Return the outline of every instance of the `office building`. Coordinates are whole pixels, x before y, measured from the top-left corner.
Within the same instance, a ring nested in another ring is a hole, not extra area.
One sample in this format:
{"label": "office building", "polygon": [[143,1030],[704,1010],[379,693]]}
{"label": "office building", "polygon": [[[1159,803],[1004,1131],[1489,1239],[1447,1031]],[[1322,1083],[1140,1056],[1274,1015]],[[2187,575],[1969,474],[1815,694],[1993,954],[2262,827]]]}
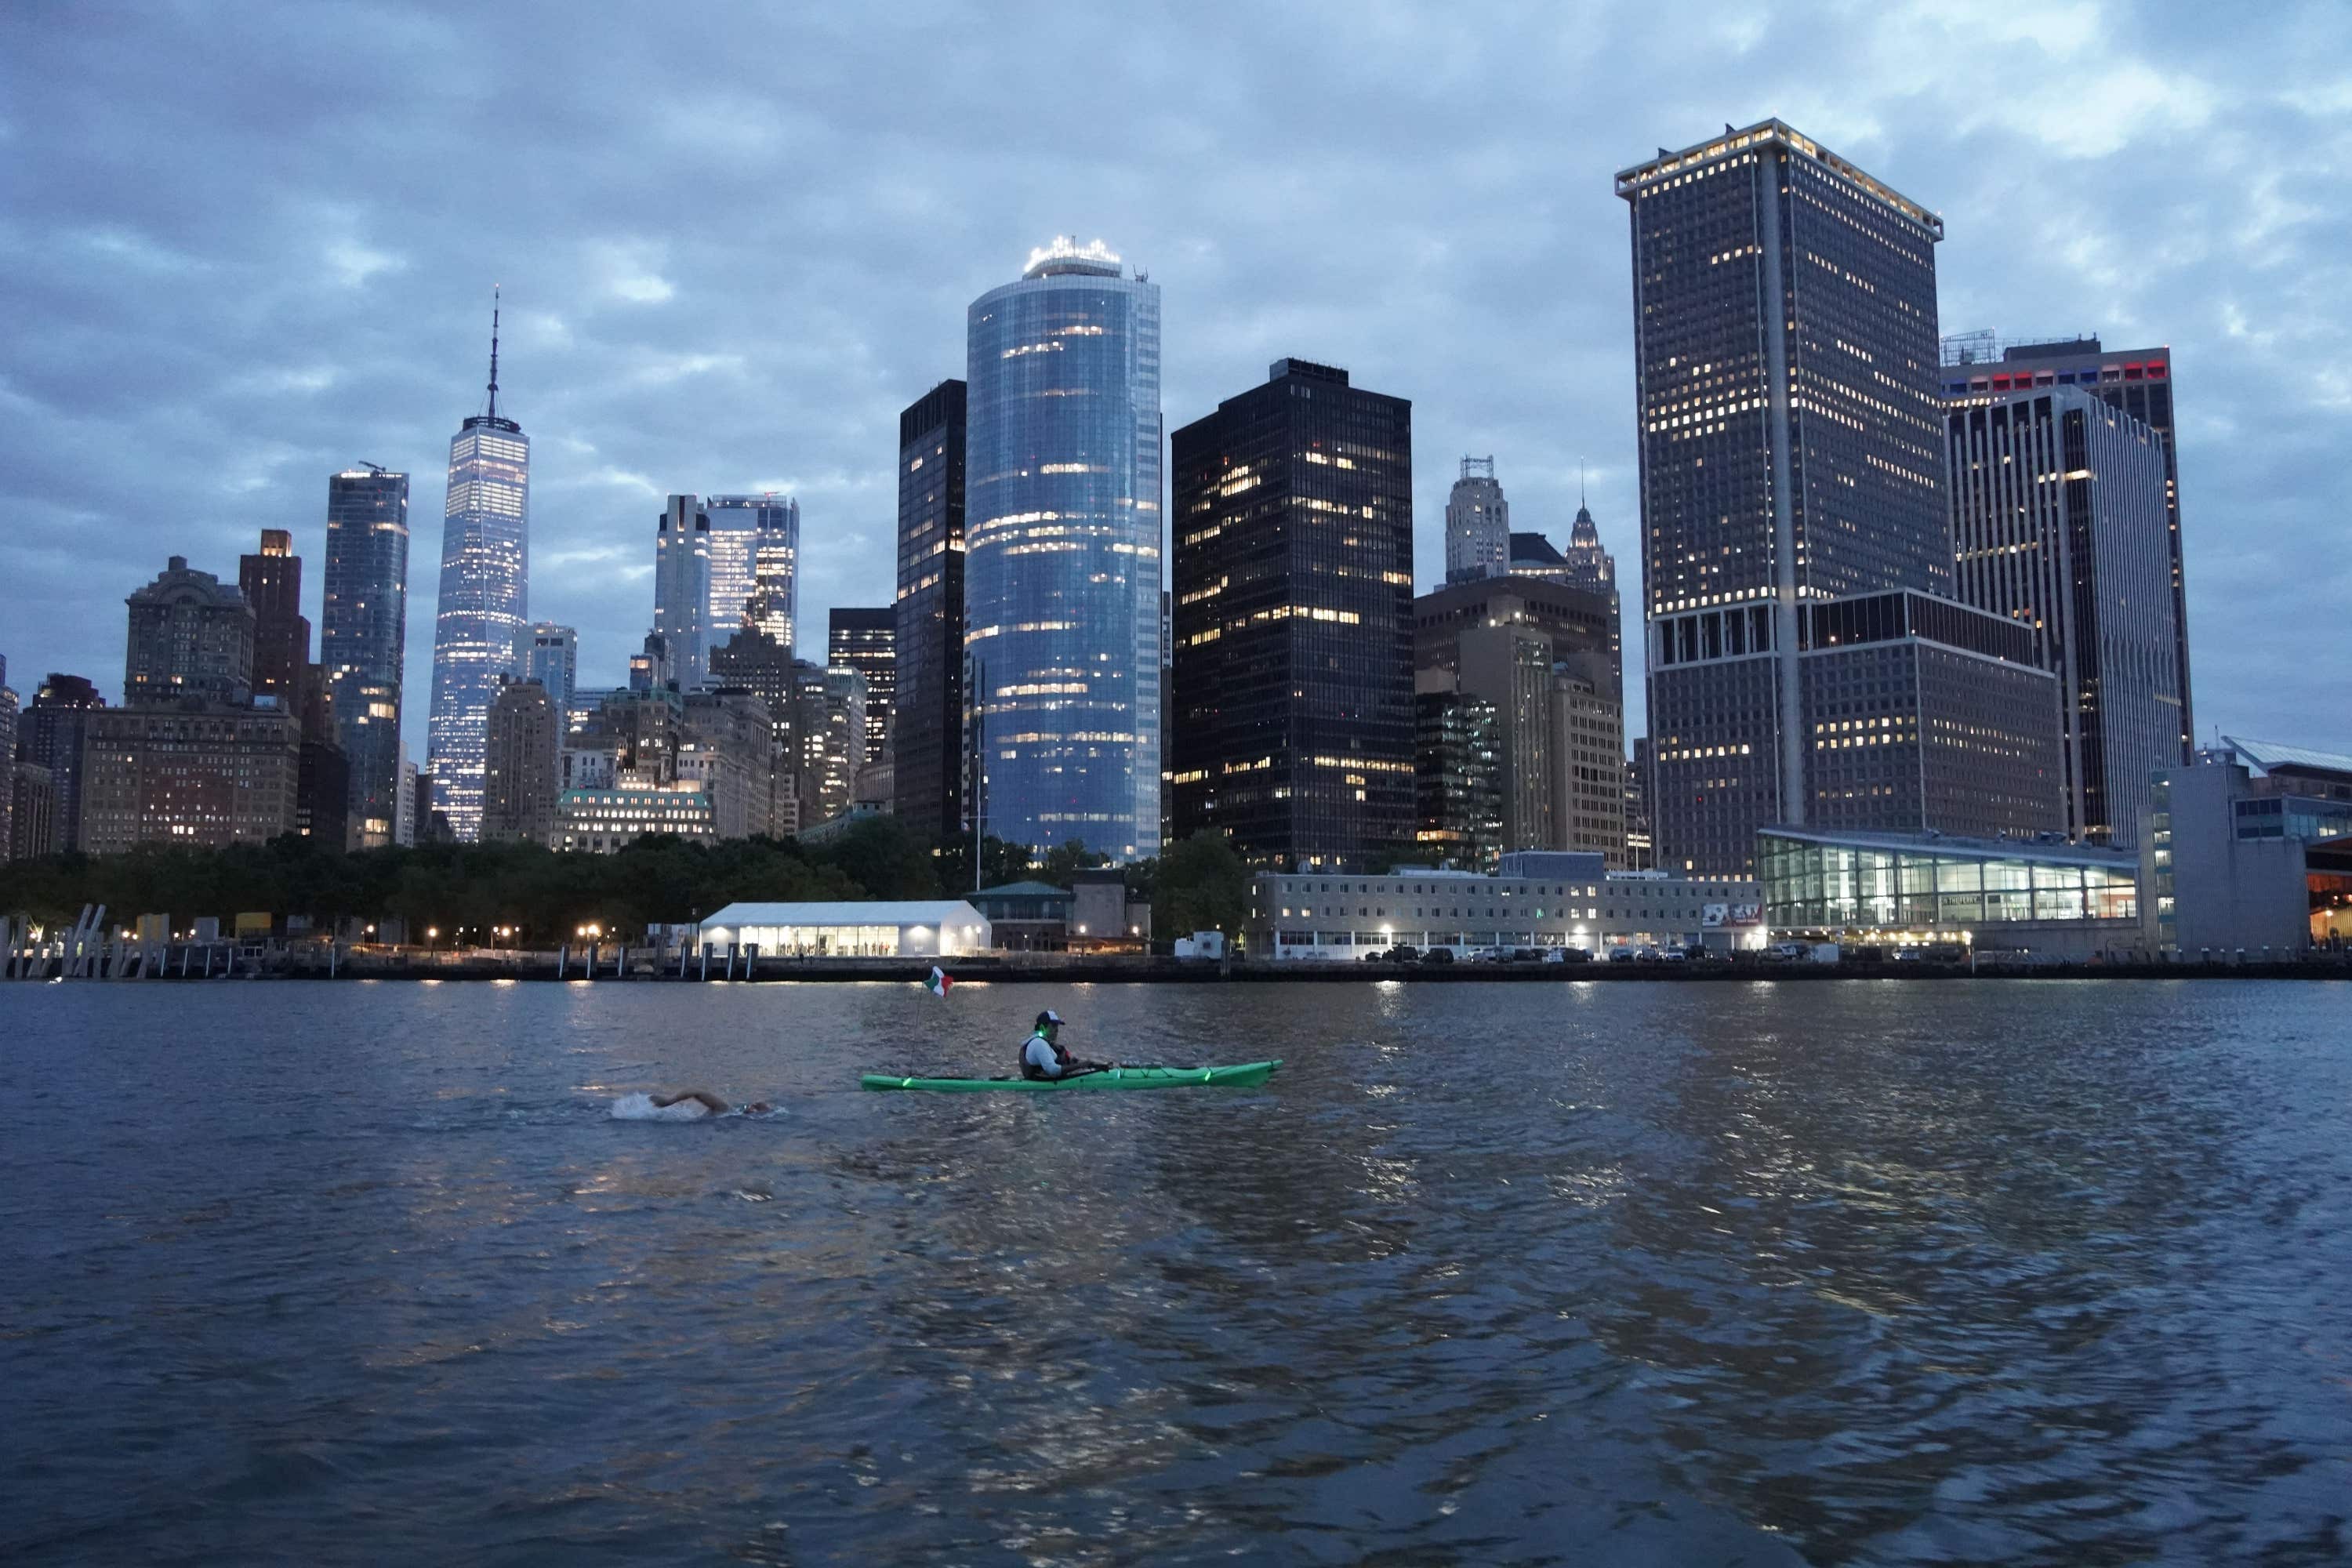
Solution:
{"label": "office building", "polygon": [[1759,858],[1767,921],[1776,935],[1898,949],[1926,945],[1972,947],[1979,952],[2079,961],[2134,951],[2138,942],[2138,870],[2131,853],[2066,842],[2061,833],[2021,839],[1772,826],[1759,835]]}
{"label": "office building", "polygon": [[667,679],[683,691],[699,686],[709,674],[710,575],[710,517],[695,495],[671,495],[657,521],[654,622],[646,650],[653,655],[656,637],[667,660]]}
{"label": "office building", "polygon": [[720,841],[773,833],[774,777],[777,760],[772,718],[767,704],[758,694],[740,688],[718,688],[685,694],[684,722],[676,759],[677,780],[701,787],[711,798],[711,831]]}
{"label": "office building", "polygon": [[516,674],[528,625],[528,517],[530,444],[520,426],[498,410],[498,317],[495,300],[487,412],[465,419],[451,444],[436,624],[426,767],[432,777],[435,805],[461,842],[479,837],[488,714],[503,678]]}
{"label": "office building", "polygon": [[560,724],[563,724],[576,697],[578,635],[573,627],[540,621],[527,630],[520,671],[521,679],[538,683],[555,705]]}
{"label": "office building", "polygon": [[396,820],[402,810],[403,759],[401,735],[409,530],[407,475],[364,464],[330,477],[320,655],[331,699],[337,738],[349,763],[351,837],[355,847],[377,847],[394,842]]}
{"label": "office building", "polygon": [[7,858],[18,861],[35,859],[59,852],[53,775],[47,767],[20,759],[10,765],[7,828],[9,836]]}
{"label": "office building", "polygon": [[1649,808],[1650,742],[1646,736],[1633,739],[1631,754],[1625,764],[1626,866],[1631,870],[1654,869],[1654,839]]}
{"label": "office building", "polygon": [[1506,574],[1565,584],[1569,577],[1569,563],[1566,558],[1541,532],[1516,531],[1509,534]]}
{"label": "office building", "polygon": [[2352,945],[2352,755],[2225,736],[2222,745],[2187,765],[2164,768],[2156,780],[2138,851],[2138,872],[2148,892],[2141,906],[2141,941],[2154,956],[2182,962],[2235,962],[2298,956],[2315,948],[2339,952]]}
{"label": "office building", "polygon": [[1445,516],[1445,581],[1455,584],[1507,574],[1509,563],[1510,537],[1508,504],[1496,478],[1493,458],[1463,458],[1459,477],[1450,491]]}
{"label": "office building", "polygon": [[1221,830],[1252,867],[1359,868],[1391,859],[1412,843],[1415,830],[1411,403],[1352,385],[1345,370],[1287,358],[1272,364],[1267,380],[1173,434],[1173,661],[1170,760],[1174,837]]}
{"label": "office building", "polygon": [[893,606],[872,608],[834,608],[829,612],[827,661],[829,668],[855,669],[865,678],[865,727],[863,765],[873,766],[882,763],[892,731],[896,682],[896,612]]}
{"label": "office building", "polygon": [[[5,657],[0,657],[0,863],[16,858],[16,776],[20,705],[18,694],[5,684]],[[46,770],[42,778],[46,788]]]}
{"label": "office building", "polygon": [[301,614],[302,563],[291,551],[291,534],[285,530],[261,530],[258,552],[240,556],[239,591],[255,616],[252,687],[254,697],[274,699],[278,707],[300,716],[305,710],[310,678],[310,622]]}
{"label": "office building", "polygon": [[1615,559],[1602,545],[1596,523],[1582,498],[1571,526],[1570,545],[1564,552],[1567,572],[1563,581],[1590,594],[1607,596],[1614,603],[1617,595]]}
{"label": "office building", "polygon": [[968,310],[966,637],[982,729],[985,828],[1005,841],[1041,850],[1076,839],[1120,861],[1160,852],[1161,521],[1159,289],[1101,246],[1061,240],[1033,254],[1021,279],[983,293]]}
{"label": "office building", "polygon": [[795,647],[800,512],[797,500],[768,492],[759,495],[709,496],[701,503],[709,521],[708,543],[709,564],[708,596],[702,619],[706,650],[719,644],[743,625],[753,624],[789,648]]}
{"label": "office building", "polygon": [[2096,336],[2056,341],[1999,341],[1993,332],[1958,334],[1943,340],[1943,390],[1948,406],[1963,406],[2032,389],[2077,385],[2151,429],[2163,448],[2167,517],[2166,538],[2176,638],[2174,688],[2180,699],[2180,763],[2191,762],[2195,749],[2179,496],[2178,448],[2174,423],[2170,349],[2167,347],[2106,351]]}
{"label": "office building", "polygon": [[189,568],[184,557],[174,555],[156,580],[128,596],[129,616],[124,682],[125,706],[152,706],[189,700],[239,707],[251,700],[256,616],[240,593],[211,574]]}
{"label": "office building", "polygon": [[56,849],[62,851],[81,848],[79,827],[83,768],[89,715],[107,706],[92,682],[82,677],[52,671],[45,678],[16,718],[16,757],[48,771],[53,804],[53,829]]}
{"label": "office building", "polygon": [[190,698],[176,705],[94,710],[88,714],[81,806],[80,847],[93,855],[118,853],[150,841],[211,848],[236,842],[264,842],[293,830],[296,822],[300,740],[299,719],[281,710],[205,703]]}
{"label": "office building", "polygon": [[1416,671],[1415,807],[1414,856],[1433,863],[1459,869],[1491,872],[1502,847],[1502,754],[1495,704],[1461,691],[1453,671]]}
{"label": "office building", "polygon": [[1577,588],[1539,579],[1495,576],[1449,585],[1418,596],[1412,605],[1414,632],[1413,660],[1415,669],[1458,668],[1458,641],[1465,629],[1494,626],[1521,626],[1545,637],[1556,658],[1566,659],[1584,653],[1609,655],[1615,640],[1612,605],[1608,598]]}
{"label": "office building", "polygon": [[2005,394],[1948,415],[1951,510],[1958,598],[2031,630],[2036,661],[2056,676],[2061,706],[2065,829],[2080,841],[2125,848],[2135,847],[2140,815],[2158,769],[2178,764],[2180,708],[2179,649],[2168,545],[2169,525],[2162,447],[2148,427],[2075,386]]}
{"label": "office building", "polygon": [[[1958,832],[2057,826],[2055,683],[2003,635],[2017,628],[1949,602],[1953,581],[1937,364],[1935,214],[1775,119],[1622,171],[1615,186],[1629,206],[1633,266],[1649,720],[1654,762],[1652,811],[1659,865],[1715,874],[1751,868],[1759,827],[1772,825]],[[1843,646],[1837,632],[1866,627],[1867,650]],[[1878,747],[1887,728],[1927,739]],[[1809,642],[1810,617],[1825,616],[1823,641]]]}
{"label": "office building", "polygon": [[793,667],[793,694],[785,763],[794,780],[794,793],[803,831],[850,813],[865,753],[865,676],[851,668],[832,669],[800,659]]}
{"label": "office building", "polygon": [[674,782],[661,784],[625,784],[604,790],[566,789],[559,797],[557,811],[557,846],[569,852],[613,853],[648,835],[667,835],[705,843],[715,842],[712,797],[698,784]]}
{"label": "office building", "polygon": [[[1550,752],[1551,689],[1555,660],[1551,640],[1538,629],[1524,625],[1504,624],[1466,627],[1457,637],[1457,660],[1452,671],[1461,692],[1493,704],[1500,763],[1502,846],[1505,850],[1546,849],[1555,847]],[[1433,667],[1423,674],[1434,676],[1444,667]]]}
{"label": "office building", "polygon": [[556,839],[556,805],[562,728],[556,703],[537,681],[504,680],[487,717],[483,804],[479,837],[483,842],[520,841],[551,845]]}
{"label": "office building", "polygon": [[1504,854],[1494,874],[1406,866],[1377,878],[1259,874],[1253,886],[1247,940],[1252,956],[1284,961],[1351,961],[1396,946],[1450,949],[1458,955],[1507,950],[1578,949],[1593,957],[1616,952],[1697,947],[1722,953],[1759,949],[1768,943],[1759,889],[1753,879],[1696,878],[1608,870],[1598,854],[1542,851]]}
{"label": "office building", "polygon": [[898,499],[894,643],[897,687],[893,696],[894,814],[918,834],[937,839],[956,836],[963,826],[964,781],[968,767],[964,740],[965,382],[946,380],[900,413],[898,465]]}
{"label": "office building", "polygon": [[1551,849],[1599,853],[1610,870],[1630,869],[1626,842],[1623,788],[1624,737],[1620,689],[1607,660],[1596,654],[1554,664],[1549,683],[1547,739],[1550,773]]}
{"label": "office building", "polygon": [[314,729],[306,721],[300,725],[294,832],[339,851],[352,846],[350,816],[351,792],[349,759],[333,739],[331,724]]}
{"label": "office building", "polygon": [[416,806],[421,795],[429,798],[429,788],[420,775],[417,765],[408,757],[404,743],[398,750],[391,843],[400,847],[412,847],[417,843],[418,816]]}

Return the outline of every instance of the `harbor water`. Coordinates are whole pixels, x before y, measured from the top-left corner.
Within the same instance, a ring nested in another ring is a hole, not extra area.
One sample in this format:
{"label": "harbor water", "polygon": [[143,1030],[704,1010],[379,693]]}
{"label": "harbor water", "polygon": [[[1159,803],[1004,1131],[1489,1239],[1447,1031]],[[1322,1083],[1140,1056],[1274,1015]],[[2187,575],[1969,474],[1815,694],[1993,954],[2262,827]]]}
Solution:
{"label": "harbor water", "polygon": [[[0,1559],[10,1563],[2336,1563],[2352,1558],[2352,986],[2206,980],[1658,984],[961,985],[671,985],[252,982],[0,985],[0,1045],[12,1101],[0,1137]],[[1079,1054],[1179,1064],[1286,1058],[1264,1089],[1034,1095],[861,1094],[860,1071],[1002,1074],[1045,1005]],[[630,1097],[687,1087],[777,1104],[771,1116],[674,1121]]]}

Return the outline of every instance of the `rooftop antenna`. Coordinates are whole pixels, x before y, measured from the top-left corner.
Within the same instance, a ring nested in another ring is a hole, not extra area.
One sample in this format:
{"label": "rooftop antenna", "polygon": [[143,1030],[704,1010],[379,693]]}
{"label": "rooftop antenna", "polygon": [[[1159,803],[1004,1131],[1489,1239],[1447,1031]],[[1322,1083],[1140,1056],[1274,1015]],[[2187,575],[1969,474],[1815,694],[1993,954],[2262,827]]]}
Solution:
{"label": "rooftop antenna", "polygon": [[498,359],[500,286],[494,283],[494,311],[488,387],[488,416],[497,418],[496,400],[498,392]]}
{"label": "rooftop antenna", "polygon": [[1580,458],[1580,509],[1584,510],[1586,502],[1586,459]]}

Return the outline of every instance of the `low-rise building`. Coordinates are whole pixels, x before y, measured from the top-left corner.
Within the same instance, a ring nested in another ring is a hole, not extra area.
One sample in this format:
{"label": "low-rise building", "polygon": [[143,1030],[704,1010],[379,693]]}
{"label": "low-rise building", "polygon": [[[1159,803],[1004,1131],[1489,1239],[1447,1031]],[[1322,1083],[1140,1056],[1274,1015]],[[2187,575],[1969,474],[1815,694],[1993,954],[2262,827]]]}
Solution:
{"label": "low-rise building", "polygon": [[1072,876],[1071,904],[1067,939],[1073,950],[1103,951],[1145,951],[1150,940],[1150,905],[1131,898],[1124,871],[1116,867],[1075,871]]}
{"label": "low-rise building", "polygon": [[756,948],[756,956],[863,957],[953,956],[984,951],[993,944],[990,922],[971,903],[956,900],[800,902],[739,902],[721,909],[702,922],[703,941],[719,947]]}
{"label": "low-rise building", "polygon": [[2074,961],[2128,955],[2139,946],[2137,862],[2132,853],[2073,843],[2058,833],[2004,839],[1773,826],[1759,832],[1757,847],[1766,921],[1779,937],[1904,947],[1958,943],[1986,954],[2002,952]]}
{"label": "low-rise building", "polygon": [[1610,871],[1598,853],[1535,851],[1502,855],[1497,875],[1403,866],[1381,877],[1262,874],[1254,880],[1248,940],[1251,956],[1278,960],[1352,959],[1391,946],[1453,949],[1457,954],[1494,949],[1573,947],[1601,955],[1616,949],[1701,947],[1724,952],[1763,948],[1769,932],[1760,914],[1761,891],[1755,880]]}
{"label": "low-rise building", "polygon": [[2189,767],[2158,770],[2139,856],[2149,895],[2143,909],[2143,939],[2152,952],[2178,960],[2292,956],[2315,948],[2342,949],[2352,944],[2352,756],[2226,736],[2224,747],[2202,752]]}
{"label": "low-rise building", "polygon": [[1058,951],[1065,948],[1071,921],[1072,891],[1037,880],[1023,880],[977,889],[969,900],[989,920],[996,944],[1009,951]]}
{"label": "low-rise building", "polygon": [[557,802],[556,847],[567,851],[611,853],[646,835],[670,835],[708,842],[716,842],[711,795],[697,784],[625,784],[610,789],[577,789],[562,792]]}

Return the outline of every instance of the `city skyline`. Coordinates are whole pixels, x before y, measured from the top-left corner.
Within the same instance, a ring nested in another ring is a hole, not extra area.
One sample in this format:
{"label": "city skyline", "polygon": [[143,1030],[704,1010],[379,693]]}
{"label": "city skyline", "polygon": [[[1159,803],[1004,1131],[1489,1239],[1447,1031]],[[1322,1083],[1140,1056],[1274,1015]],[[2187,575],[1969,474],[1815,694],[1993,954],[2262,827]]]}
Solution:
{"label": "city skyline", "polygon": [[[1784,41],[1699,28],[1675,41],[1693,69],[1648,104],[1595,81],[1607,112],[1532,121],[1546,142],[1540,177],[1506,134],[1454,120],[1431,103],[1436,81],[1476,58],[1496,62],[1500,101],[1539,109],[1532,80],[1507,58],[1561,47],[1560,29],[1500,28],[1449,57],[1426,34],[1380,42],[1354,78],[1307,84],[1324,112],[1400,89],[1435,123],[1432,152],[1407,157],[1387,212],[1332,227],[1367,187],[1353,158],[1309,129],[1309,108],[1263,110],[1295,135],[1279,162],[1251,173],[1242,133],[1181,114],[1125,152],[1136,178],[1027,138],[1009,116],[985,121],[983,140],[1035,153],[1029,166],[963,187],[897,163],[947,241],[908,245],[904,214],[867,211],[775,271],[745,270],[740,237],[704,246],[625,199],[599,217],[601,175],[499,215],[458,243],[399,221],[414,176],[362,206],[306,158],[273,186],[215,176],[226,214],[273,219],[241,238],[135,180],[68,193],[69,132],[136,100],[163,127],[194,125],[242,68],[207,68],[202,93],[137,85],[173,45],[168,25],[92,71],[115,89],[10,125],[58,178],[25,172],[19,216],[45,243],[7,264],[10,297],[40,322],[20,356],[28,413],[0,451],[22,527],[6,542],[19,686],[52,668],[92,676],[115,697],[104,606],[151,577],[172,552],[225,575],[258,526],[290,530],[298,554],[321,557],[318,478],[370,458],[418,476],[406,710],[412,755],[424,754],[439,446],[450,389],[478,377],[478,288],[504,279],[542,503],[531,611],[582,628],[582,685],[620,684],[651,587],[639,521],[670,490],[782,491],[804,500],[811,545],[801,616],[888,600],[894,493],[887,422],[957,363],[961,305],[1001,273],[1003,255],[1068,228],[1116,236],[1167,290],[1166,418],[1181,424],[1284,352],[1334,361],[1414,402],[1426,463],[1414,489],[1417,586],[1433,585],[1450,460],[1493,451],[1520,526],[1565,543],[1580,456],[1591,458],[1591,508],[1621,563],[1639,558],[1622,220],[1598,179],[1712,122],[1778,113],[1943,213],[1942,325],[2100,333],[2107,342],[2167,343],[2197,390],[2180,434],[2200,729],[2296,733],[2325,703],[2286,638],[2334,594],[2320,479],[2342,415],[2326,288],[2335,261],[2301,248],[2343,173],[2327,161],[2255,177],[2252,141],[2296,145],[2319,100],[2303,61],[2325,54],[2326,13],[2284,13],[2247,24],[2290,62],[2276,83],[2248,79],[2200,42],[2076,6],[2007,32],[1893,18],[1848,31],[1793,17]],[[1843,93],[1844,75],[1939,52],[2038,85],[2096,64],[2095,101],[2064,126],[1993,116],[1958,91]],[[388,173],[425,160],[436,137],[360,99],[297,106],[322,146]],[[669,151],[718,190],[769,177],[782,149],[756,112],[723,173],[700,121]],[[1427,177],[1471,153],[1491,157],[1476,200],[1507,212],[1474,251],[1444,237],[1465,195]],[[201,468],[171,530],[124,500],[163,460]],[[83,62],[87,43],[35,17],[11,20],[15,58]],[[67,548],[73,518],[121,515],[124,549],[93,570]],[[2257,241],[2184,238],[2181,201],[2245,216]],[[393,22],[388,71],[423,73],[450,47]],[[157,361],[155,379],[87,374],[133,329]],[[531,103],[596,67],[567,48],[518,80]],[[1667,44],[1604,16],[1592,28],[1656,72]],[[60,385],[68,329],[100,333],[77,391]],[[103,441],[94,486],[47,482],[89,438]],[[1223,201],[1184,189],[1202,161],[1232,164]],[[862,124],[844,105],[824,104],[776,125]],[[846,145],[843,193],[887,156]],[[323,62],[327,31],[295,27],[284,47]],[[802,180],[783,205],[814,213],[836,197]],[[504,28],[456,29],[493,58],[510,47]],[[29,106],[50,101],[22,63],[5,68]],[[1260,195],[1327,179],[1296,211]],[[2214,107],[2225,91],[2245,100],[2222,135]],[[928,80],[946,65],[919,50],[910,68]],[[1101,43],[1091,23],[1055,51]],[[1129,67],[1090,93],[1134,86]],[[547,132],[502,119],[527,143]]]}

